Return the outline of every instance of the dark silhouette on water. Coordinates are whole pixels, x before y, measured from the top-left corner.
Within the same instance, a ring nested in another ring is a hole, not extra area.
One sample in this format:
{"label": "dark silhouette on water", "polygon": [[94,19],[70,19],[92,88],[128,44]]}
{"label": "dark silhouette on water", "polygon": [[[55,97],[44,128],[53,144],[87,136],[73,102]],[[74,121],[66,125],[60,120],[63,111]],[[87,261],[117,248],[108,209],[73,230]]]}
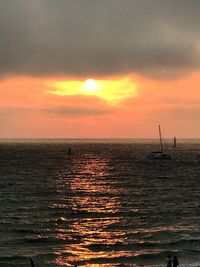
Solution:
{"label": "dark silhouette on water", "polygon": [[179,264],[179,262],[177,256],[174,256],[173,259],[173,267],[177,267]]}
{"label": "dark silhouette on water", "polygon": [[35,267],[35,266],[34,262],[32,258],[30,258],[31,267]]}
{"label": "dark silhouette on water", "polygon": [[172,259],[171,255],[168,255],[166,259],[167,265],[167,267],[172,267]]}
{"label": "dark silhouette on water", "polygon": [[71,155],[71,148],[69,146],[68,150],[68,154]]}

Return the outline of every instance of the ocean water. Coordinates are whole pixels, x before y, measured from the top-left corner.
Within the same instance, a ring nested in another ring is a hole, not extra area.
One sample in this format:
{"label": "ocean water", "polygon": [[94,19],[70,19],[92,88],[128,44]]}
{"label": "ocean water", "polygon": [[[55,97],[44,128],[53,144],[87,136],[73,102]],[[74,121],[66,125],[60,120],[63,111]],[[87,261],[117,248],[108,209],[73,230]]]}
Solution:
{"label": "ocean water", "polygon": [[[172,156],[172,160],[148,160],[148,154],[158,147],[157,140],[44,140],[0,140],[0,267],[15,266],[19,267],[30,266],[29,257],[33,258],[36,267],[57,266],[89,266],[94,267],[135,266],[165,266],[166,255],[177,255],[181,266],[200,266],[200,140],[178,140],[177,148],[172,148],[172,143],[169,139],[166,145],[168,152]],[[71,156],[67,153],[70,146],[72,150]]]}

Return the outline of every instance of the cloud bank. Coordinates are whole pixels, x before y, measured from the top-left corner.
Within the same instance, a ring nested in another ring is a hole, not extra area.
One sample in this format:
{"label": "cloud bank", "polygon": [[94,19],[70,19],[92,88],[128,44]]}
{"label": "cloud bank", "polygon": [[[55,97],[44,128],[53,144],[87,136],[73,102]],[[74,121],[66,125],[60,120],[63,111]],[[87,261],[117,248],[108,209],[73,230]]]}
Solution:
{"label": "cloud bank", "polygon": [[200,69],[200,26],[200,18],[199,14],[200,6],[200,1],[196,0],[147,0],[75,0],[36,0],[32,1],[22,0],[15,1],[11,0],[0,0],[0,76],[15,75],[46,76],[102,77],[113,75],[121,75],[129,73],[136,73],[158,78],[173,78]]}

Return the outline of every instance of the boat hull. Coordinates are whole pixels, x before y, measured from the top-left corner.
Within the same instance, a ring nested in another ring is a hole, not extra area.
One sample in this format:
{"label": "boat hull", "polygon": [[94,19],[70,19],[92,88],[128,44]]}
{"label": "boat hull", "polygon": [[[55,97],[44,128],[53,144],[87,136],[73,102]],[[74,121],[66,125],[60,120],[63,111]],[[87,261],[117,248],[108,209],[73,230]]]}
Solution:
{"label": "boat hull", "polygon": [[148,157],[149,159],[162,160],[167,160],[171,159],[171,156],[170,155],[159,152],[152,152]]}

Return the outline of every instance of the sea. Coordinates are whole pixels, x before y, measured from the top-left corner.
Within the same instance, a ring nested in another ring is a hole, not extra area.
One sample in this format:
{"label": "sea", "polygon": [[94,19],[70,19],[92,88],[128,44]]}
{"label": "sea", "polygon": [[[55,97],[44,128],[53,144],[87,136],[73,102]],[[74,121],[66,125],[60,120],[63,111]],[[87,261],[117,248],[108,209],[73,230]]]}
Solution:
{"label": "sea", "polygon": [[159,149],[158,141],[153,139],[4,139],[0,139],[0,267],[30,267],[30,257],[36,267],[58,266],[89,266],[93,267],[140,266],[166,266],[166,256],[178,256],[180,266],[200,266],[200,139],[183,139],[177,140],[177,146],[173,149],[173,140],[167,139],[164,145],[166,153],[171,154],[171,160],[154,160],[147,158],[151,151]]}

